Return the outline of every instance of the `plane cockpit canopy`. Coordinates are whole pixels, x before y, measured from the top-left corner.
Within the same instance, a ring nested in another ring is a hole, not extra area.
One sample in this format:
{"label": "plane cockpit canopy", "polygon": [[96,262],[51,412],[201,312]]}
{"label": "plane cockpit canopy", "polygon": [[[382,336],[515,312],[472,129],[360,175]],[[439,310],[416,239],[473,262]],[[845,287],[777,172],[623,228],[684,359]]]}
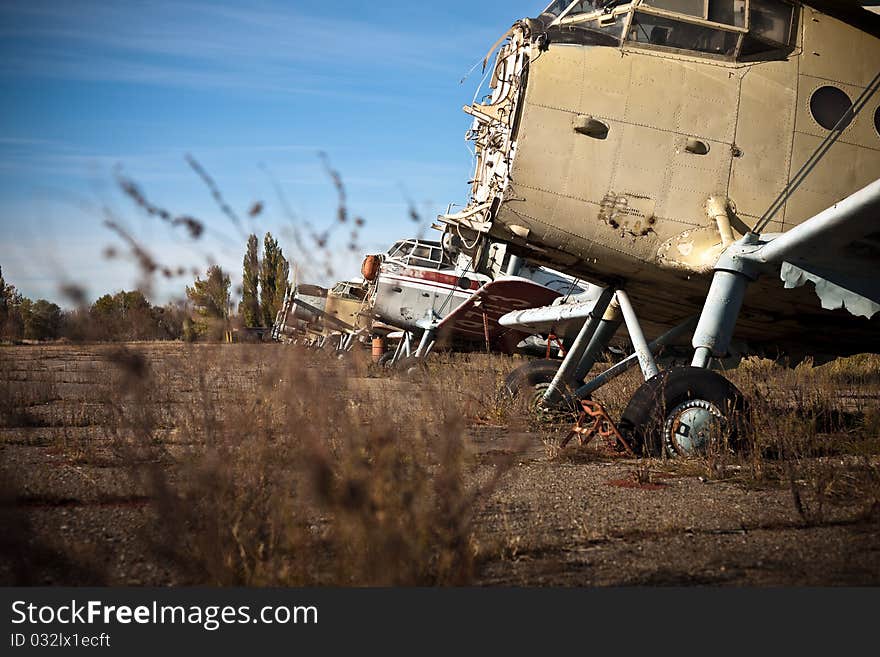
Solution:
{"label": "plane cockpit canopy", "polygon": [[438,241],[410,239],[397,241],[387,252],[387,257],[407,265],[437,270],[453,268],[453,264]]}
{"label": "plane cockpit canopy", "polygon": [[614,0],[584,0],[572,2],[558,0],[549,5],[539,17],[553,42],[590,45],[623,45],[678,52],[699,56],[749,61],[784,57],[793,49],[797,14],[795,5],[785,0],[637,0],[625,3]]}
{"label": "plane cockpit canopy", "polygon": [[339,298],[351,299],[360,301],[363,300],[366,295],[366,290],[363,284],[361,283],[349,281],[343,281],[335,284],[331,292],[335,296]]}

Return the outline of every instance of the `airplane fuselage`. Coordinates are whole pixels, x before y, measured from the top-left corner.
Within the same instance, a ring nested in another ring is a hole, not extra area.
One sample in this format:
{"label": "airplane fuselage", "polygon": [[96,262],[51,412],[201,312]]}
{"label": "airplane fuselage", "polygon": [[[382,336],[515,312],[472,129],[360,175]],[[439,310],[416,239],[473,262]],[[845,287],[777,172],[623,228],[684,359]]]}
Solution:
{"label": "airplane fuselage", "polygon": [[[626,287],[648,324],[670,326],[701,307],[714,262],[723,248],[725,225],[736,240],[754,225],[815,150],[880,69],[880,40],[870,32],[808,7],[771,0],[730,3],[731,12],[712,14],[714,2],[698,3],[714,20],[665,11],[667,0],[644,1],[562,19],[556,28],[533,18],[516,24],[498,55],[492,78],[492,98],[464,109],[475,118],[470,136],[476,142],[477,166],[467,209],[442,219],[470,239],[480,235],[509,243],[512,251],[590,281]],[[843,311],[823,314],[811,290],[783,290],[780,281],[766,280],[752,286],[737,328],[737,338],[750,343],[794,344],[803,340],[805,330],[835,350],[878,350],[878,321],[851,317]],[[873,97],[848,125],[838,140],[764,230],[782,233],[880,177],[880,97]],[[880,259],[877,242],[859,245],[875,254]]]}
{"label": "airplane fuselage", "polygon": [[406,331],[421,331],[438,322],[456,309],[484,284],[490,280],[488,276],[472,272],[469,268],[457,267],[445,261],[439,243],[422,240],[405,240],[395,245],[383,258],[377,275],[372,303],[372,316],[382,322]]}

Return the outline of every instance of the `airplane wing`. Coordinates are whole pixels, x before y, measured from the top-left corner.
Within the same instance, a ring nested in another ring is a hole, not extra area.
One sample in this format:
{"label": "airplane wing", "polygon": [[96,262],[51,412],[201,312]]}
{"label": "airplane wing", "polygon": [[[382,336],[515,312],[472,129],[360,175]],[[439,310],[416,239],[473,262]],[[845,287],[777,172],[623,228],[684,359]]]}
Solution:
{"label": "airplane wing", "polygon": [[516,310],[547,305],[561,295],[554,290],[521,277],[510,276],[499,278],[486,284],[477,290],[474,294],[440,322],[437,328],[439,336],[465,342],[484,343],[488,337],[489,344],[506,351],[512,351],[521,340],[525,333],[519,330],[503,327],[497,322],[501,316]]}
{"label": "airplane wing", "polygon": [[293,304],[299,306],[312,313],[338,328],[345,331],[350,331],[355,330],[355,327],[327,313],[323,310],[311,305],[301,299],[293,298]]}
{"label": "airplane wing", "polygon": [[400,337],[400,335],[391,335],[393,334],[400,333],[400,329],[391,325],[382,322],[377,320],[373,320],[371,326],[371,333],[391,339],[395,339]]}
{"label": "airplane wing", "polygon": [[499,319],[499,323],[504,327],[513,328],[533,334],[545,334],[551,332],[558,336],[565,336],[572,330],[576,333],[580,328],[586,318],[590,316],[596,303],[604,288],[593,285],[584,293],[564,299],[558,298],[550,305],[530,308],[523,310],[516,310],[506,314]]}
{"label": "airplane wing", "polygon": [[869,318],[880,309],[880,180],[877,180],[826,210],[781,234],[769,236],[766,242],[738,256],[759,264],[781,265],[780,274],[786,288],[795,288],[812,281],[824,309],[846,308],[853,314]]}

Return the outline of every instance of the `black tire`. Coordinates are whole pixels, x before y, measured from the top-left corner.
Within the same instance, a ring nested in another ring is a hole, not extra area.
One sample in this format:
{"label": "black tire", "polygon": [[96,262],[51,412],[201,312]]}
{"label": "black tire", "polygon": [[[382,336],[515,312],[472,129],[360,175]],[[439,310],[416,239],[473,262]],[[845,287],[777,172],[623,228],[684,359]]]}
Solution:
{"label": "black tire", "polygon": [[389,362],[393,357],[394,353],[392,350],[381,355],[377,362],[377,366],[381,368],[386,368],[390,367]]}
{"label": "black tire", "polygon": [[395,364],[394,369],[407,377],[415,377],[426,371],[427,366],[424,358],[412,356],[402,358]]}
{"label": "black tire", "polygon": [[530,361],[512,371],[505,380],[505,388],[511,396],[516,397],[529,388],[533,388],[540,383],[549,383],[553,378],[561,363],[560,361],[547,359],[539,359]]}
{"label": "black tire", "polygon": [[641,385],[636,391],[622,415],[619,427],[624,436],[629,439],[634,450],[650,456],[658,456],[664,453],[673,457],[680,452],[670,434],[671,414],[685,405],[694,408],[699,406],[708,409],[724,428],[724,448],[733,449],[739,446],[742,434],[742,416],[747,407],[744,396],[733,384],[715,371],[687,366],[665,370]]}
{"label": "black tire", "polygon": [[[505,380],[505,389],[512,398],[525,398],[531,409],[538,410],[541,405],[543,395],[561,364],[561,360],[540,359],[530,361],[511,372]],[[572,391],[565,388],[558,410],[566,412],[576,412],[578,407],[572,396]]]}

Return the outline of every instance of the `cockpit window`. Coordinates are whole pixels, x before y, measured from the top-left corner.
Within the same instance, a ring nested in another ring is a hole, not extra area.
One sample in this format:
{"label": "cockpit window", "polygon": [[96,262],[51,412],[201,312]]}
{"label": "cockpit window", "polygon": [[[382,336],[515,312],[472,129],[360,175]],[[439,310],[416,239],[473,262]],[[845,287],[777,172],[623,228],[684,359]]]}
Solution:
{"label": "cockpit window", "polygon": [[619,46],[628,15],[630,3],[613,0],[599,0],[594,3],[587,2],[579,3],[546,30],[551,42],[564,44],[583,45]]}
{"label": "cockpit window", "polygon": [[601,0],[589,1],[591,0],[584,0],[570,4],[570,8],[565,13],[564,18],[570,17],[581,14],[593,13],[602,7],[606,3]]}
{"label": "cockpit window", "polygon": [[404,245],[406,244],[406,240],[402,240],[394,243],[387,253],[389,257],[394,257],[398,255]]}
{"label": "cockpit window", "polygon": [[643,0],[642,5],[696,18],[703,19],[713,22],[742,28],[745,27],[746,5],[745,0]]}
{"label": "cockpit window", "polygon": [[343,298],[361,301],[365,297],[366,293],[365,289],[358,285],[346,282],[340,282],[333,286],[332,291],[333,295],[339,298]]}
{"label": "cockpit window", "polygon": [[[593,1],[587,0],[582,1],[564,0],[558,0],[553,2],[542,12],[541,16],[551,16],[556,19],[565,13],[569,15],[579,13],[590,12],[595,11],[598,7],[597,5],[600,0]],[[565,10],[572,7],[567,13]]]}
{"label": "cockpit window", "polygon": [[406,240],[396,243],[388,252],[388,256],[412,266],[435,269],[445,269],[452,268],[453,264],[438,242],[425,240]]}
{"label": "cockpit window", "polygon": [[705,0],[643,0],[643,5],[654,7],[660,9],[690,16],[701,18],[705,18]]}
{"label": "cockpit window", "polygon": [[548,15],[548,16],[557,17],[564,11],[571,2],[570,0],[556,0],[548,5],[541,14],[541,16]]}
{"label": "cockpit window", "polygon": [[731,57],[735,52],[739,36],[739,32],[731,32],[707,26],[662,17],[644,12],[636,11],[627,37],[628,42],[645,44]]}
{"label": "cockpit window", "polygon": [[603,9],[608,10],[612,7],[629,0],[560,0],[551,4],[540,14],[539,18],[547,25],[557,20],[565,21],[577,16],[587,14],[591,14]]}
{"label": "cockpit window", "polygon": [[783,46],[789,45],[794,7],[777,0],[750,0],[750,33],[759,39]]}
{"label": "cockpit window", "polygon": [[709,21],[726,25],[730,25],[741,28],[744,28],[746,24],[746,4],[745,0],[709,0],[707,17]]}
{"label": "cockpit window", "polygon": [[707,54],[749,60],[784,57],[791,50],[796,18],[795,6],[783,0],[747,0],[721,0],[643,0],[635,7],[630,29],[626,36],[627,42],[692,51]]}

